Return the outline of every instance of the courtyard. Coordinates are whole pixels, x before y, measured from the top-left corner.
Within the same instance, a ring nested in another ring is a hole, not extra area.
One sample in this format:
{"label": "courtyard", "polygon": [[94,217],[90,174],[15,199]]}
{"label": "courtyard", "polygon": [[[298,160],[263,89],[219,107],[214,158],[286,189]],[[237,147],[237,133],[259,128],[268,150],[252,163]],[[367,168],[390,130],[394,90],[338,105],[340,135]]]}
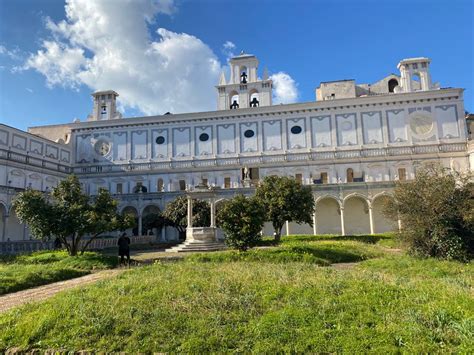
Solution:
{"label": "courtyard", "polygon": [[63,350],[153,352],[297,352],[403,352],[414,353],[439,351],[469,353],[474,349],[472,321],[474,314],[472,299],[473,265],[434,259],[419,259],[406,254],[392,234],[371,236],[286,236],[278,247],[267,237],[258,246],[243,254],[231,250],[209,253],[192,253],[164,259],[165,254],[154,250],[134,250],[133,257],[141,267],[126,268],[105,279],[60,292],[48,299],[24,305],[0,314],[0,349],[14,348],[19,350],[46,349]]}

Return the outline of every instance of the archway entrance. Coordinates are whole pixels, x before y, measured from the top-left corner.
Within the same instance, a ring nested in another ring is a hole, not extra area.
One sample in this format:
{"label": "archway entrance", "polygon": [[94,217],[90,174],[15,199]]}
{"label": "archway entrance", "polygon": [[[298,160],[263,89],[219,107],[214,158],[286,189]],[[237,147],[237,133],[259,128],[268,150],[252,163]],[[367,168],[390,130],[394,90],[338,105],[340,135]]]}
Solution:
{"label": "archway entrance", "polygon": [[128,234],[135,235],[133,236],[138,235],[138,229],[139,231],[138,224],[139,226],[138,219],[138,212],[136,208],[132,206],[126,206],[122,211],[122,215],[124,215],[128,214],[134,216],[135,222],[135,227],[132,228],[125,231]]}
{"label": "archway entrance", "polygon": [[326,197],[316,202],[316,230],[318,234],[342,234],[341,224],[340,213],[340,208],[339,204],[337,200],[331,197]]}
{"label": "archway entrance", "polygon": [[391,220],[384,216],[383,211],[384,205],[388,200],[392,199],[391,197],[386,195],[381,196],[376,198],[372,203],[372,209],[374,225],[374,233],[382,233],[392,231],[396,229],[394,221]]}
{"label": "archway entrance", "polygon": [[348,198],[344,203],[344,219],[345,233],[346,235],[359,234],[370,234],[370,228],[369,209],[368,204],[366,200],[359,196],[354,196]]}

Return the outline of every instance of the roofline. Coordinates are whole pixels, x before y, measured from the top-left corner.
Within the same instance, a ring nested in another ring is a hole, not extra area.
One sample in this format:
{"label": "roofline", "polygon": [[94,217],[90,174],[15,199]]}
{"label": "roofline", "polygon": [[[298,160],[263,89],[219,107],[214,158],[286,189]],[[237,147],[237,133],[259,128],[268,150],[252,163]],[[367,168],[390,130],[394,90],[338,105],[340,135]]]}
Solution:
{"label": "roofline", "polygon": [[290,113],[297,111],[307,111],[328,109],[348,106],[377,103],[385,101],[391,102],[413,100],[428,99],[435,98],[441,94],[450,95],[462,95],[464,89],[460,88],[453,88],[449,89],[443,89],[405,93],[375,95],[360,97],[318,101],[312,101],[300,103],[272,105],[255,108],[244,108],[236,110],[224,110],[208,111],[189,113],[183,113],[168,115],[160,115],[136,117],[131,117],[119,119],[99,121],[89,121],[65,124],[61,125],[41,126],[29,127],[31,128],[69,126],[71,130],[106,127],[133,126],[163,122],[169,123],[224,118],[232,118],[258,116],[273,114]]}

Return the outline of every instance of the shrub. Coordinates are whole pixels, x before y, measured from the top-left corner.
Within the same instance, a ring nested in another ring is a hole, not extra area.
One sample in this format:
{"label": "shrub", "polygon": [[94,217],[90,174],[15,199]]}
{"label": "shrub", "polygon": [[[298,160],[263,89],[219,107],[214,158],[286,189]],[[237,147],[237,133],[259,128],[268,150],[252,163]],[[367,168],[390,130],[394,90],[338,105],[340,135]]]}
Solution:
{"label": "shrub", "polygon": [[265,213],[262,207],[255,198],[248,198],[242,195],[238,195],[230,200],[225,202],[218,212],[217,218],[218,224],[224,231],[226,236],[225,239],[226,244],[241,251],[245,251],[249,248],[256,245],[261,239],[261,231],[263,227]]}
{"label": "shrub", "polygon": [[438,166],[418,170],[414,181],[397,183],[394,194],[395,200],[388,200],[384,211],[387,216],[395,220],[399,218],[402,225],[401,238],[408,246],[411,253],[422,256],[431,256],[445,259],[468,260],[474,253],[474,231],[473,184],[469,175],[465,176],[453,171],[449,171]]}

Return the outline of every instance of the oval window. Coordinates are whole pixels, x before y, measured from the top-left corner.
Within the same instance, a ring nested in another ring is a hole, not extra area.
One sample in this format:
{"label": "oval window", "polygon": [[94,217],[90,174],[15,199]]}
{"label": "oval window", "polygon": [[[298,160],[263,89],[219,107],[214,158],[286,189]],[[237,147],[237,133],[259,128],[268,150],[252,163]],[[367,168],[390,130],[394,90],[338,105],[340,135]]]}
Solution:
{"label": "oval window", "polygon": [[165,138],[162,136],[160,136],[156,138],[156,143],[160,145],[164,143],[165,142]]}
{"label": "oval window", "polygon": [[302,128],[299,126],[293,126],[291,129],[291,133],[296,134],[298,134],[302,132]]}
{"label": "oval window", "polygon": [[203,133],[199,136],[199,140],[204,142],[209,140],[209,135],[207,133]]}
{"label": "oval window", "polygon": [[254,131],[249,129],[250,130],[246,130],[244,133],[244,135],[246,138],[250,138],[254,136]]}

